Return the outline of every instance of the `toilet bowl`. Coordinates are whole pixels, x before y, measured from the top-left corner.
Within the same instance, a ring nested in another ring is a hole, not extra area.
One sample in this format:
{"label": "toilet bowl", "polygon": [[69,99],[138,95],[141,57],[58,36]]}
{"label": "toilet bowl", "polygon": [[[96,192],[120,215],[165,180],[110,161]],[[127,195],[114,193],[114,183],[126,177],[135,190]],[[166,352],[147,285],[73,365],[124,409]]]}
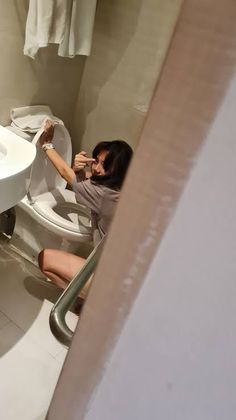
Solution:
{"label": "toilet bowl", "polygon": [[[29,192],[15,207],[16,218],[16,222],[13,234],[10,241],[10,245],[18,252],[33,263],[37,263],[37,257],[39,252],[44,248],[53,248],[62,249],[68,252],[73,252],[85,257],[92,251],[92,236],[90,210],[76,202],[75,196],[74,192],[66,188],[66,181],[61,177],[48,159],[45,153],[37,143],[40,136],[39,131],[34,137],[13,127],[6,127],[37,145],[37,154],[32,168]],[[70,136],[66,128],[60,124],[55,124],[53,143],[58,152],[69,165],[71,165],[72,149]]]}

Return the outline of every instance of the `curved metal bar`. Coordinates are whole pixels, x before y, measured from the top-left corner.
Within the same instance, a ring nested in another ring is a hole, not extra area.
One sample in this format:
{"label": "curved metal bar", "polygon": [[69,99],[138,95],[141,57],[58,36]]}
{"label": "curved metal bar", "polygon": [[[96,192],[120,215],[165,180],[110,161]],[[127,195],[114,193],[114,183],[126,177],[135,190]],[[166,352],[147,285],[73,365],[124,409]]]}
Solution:
{"label": "curved metal bar", "polygon": [[50,328],[53,334],[59,342],[60,342],[68,348],[72,340],[73,333],[70,329],[66,323],[66,314],[70,308],[76,300],[80,292],[95,270],[97,264],[100,257],[104,242],[105,236],[92,252],[87,259],[85,264],[82,268],[76,275],[69,284],[53,307],[51,311],[49,320]]}

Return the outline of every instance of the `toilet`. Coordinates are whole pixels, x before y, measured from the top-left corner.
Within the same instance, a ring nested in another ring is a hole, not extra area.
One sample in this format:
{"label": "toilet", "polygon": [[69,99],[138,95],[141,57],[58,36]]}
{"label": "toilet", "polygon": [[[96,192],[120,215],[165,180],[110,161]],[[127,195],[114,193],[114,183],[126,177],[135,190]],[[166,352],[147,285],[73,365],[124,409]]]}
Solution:
{"label": "toilet", "polygon": [[[48,159],[45,153],[37,143],[40,136],[39,131],[35,136],[24,132],[14,127],[9,126],[8,129],[23,137],[27,140],[33,142],[37,148],[37,152],[35,160],[32,166],[30,185],[29,192],[15,207],[16,222],[10,242],[11,247],[27,259],[36,264],[38,253],[44,248],[53,248],[60,249],[86,257],[92,251],[92,236],[90,210],[76,202],[75,196],[74,192],[66,188],[66,181],[61,177]],[[69,165],[71,165],[72,152],[72,148],[70,136],[65,126],[61,124],[55,124],[53,143],[58,152]]]}

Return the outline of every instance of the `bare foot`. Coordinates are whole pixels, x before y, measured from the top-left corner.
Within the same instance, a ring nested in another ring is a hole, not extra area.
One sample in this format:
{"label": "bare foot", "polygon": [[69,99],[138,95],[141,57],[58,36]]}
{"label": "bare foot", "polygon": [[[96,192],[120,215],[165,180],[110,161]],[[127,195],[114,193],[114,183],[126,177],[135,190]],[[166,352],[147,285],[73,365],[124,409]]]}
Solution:
{"label": "bare foot", "polygon": [[50,120],[46,120],[46,121],[43,128],[44,128],[44,130],[40,137],[39,142],[40,140],[41,145],[45,144],[46,143],[51,143],[53,139],[54,133],[54,122]]}

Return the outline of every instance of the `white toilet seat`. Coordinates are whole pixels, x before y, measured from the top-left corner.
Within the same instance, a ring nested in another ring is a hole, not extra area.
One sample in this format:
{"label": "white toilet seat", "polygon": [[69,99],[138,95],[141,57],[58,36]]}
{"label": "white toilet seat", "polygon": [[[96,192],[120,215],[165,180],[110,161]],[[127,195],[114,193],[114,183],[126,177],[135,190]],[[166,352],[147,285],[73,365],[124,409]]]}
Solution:
{"label": "white toilet seat", "polygon": [[[38,144],[36,157],[32,167],[29,192],[17,205],[18,219],[18,227],[19,237],[15,234],[17,244],[22,235],[22,242],[26,241],[26,248],[32,246],[35,254],[45,247],[52,247],[68,250],[73,253],[77,248],[77,244],[87,243],[92,244],[93,237],[91,226],[91,217],[90,210],[81,205],[76,202],[74,192],[66,189],[66,182],[57,172],[39,145]],[[71,165],[72,151],[71,139],[68,131],[64,125],[60,124],[56,124],[54,130],[53,143],[56,149],[69,166]],[[40,131],[35,136],[31,136],[27,139],[37,145],[40,135]],[[11,131],[16,131],[15,128],[10,127]],[[28,220],[27,215],[33,218]],[[49,242],[46,242],[46,237]]]}
{"label": "white toilet seat", "polygon": [[[52,191],[47,192],[33,198],[33,209],[43,217],[58,226],[75,233],[91,235],[91,224],[90,220],[91,218],[90,211],[85,207],[77,203],[76,201],[74,192],[63,188],[58,187]],[[62,217],[59,213],[64,211],[67,214]]]}

